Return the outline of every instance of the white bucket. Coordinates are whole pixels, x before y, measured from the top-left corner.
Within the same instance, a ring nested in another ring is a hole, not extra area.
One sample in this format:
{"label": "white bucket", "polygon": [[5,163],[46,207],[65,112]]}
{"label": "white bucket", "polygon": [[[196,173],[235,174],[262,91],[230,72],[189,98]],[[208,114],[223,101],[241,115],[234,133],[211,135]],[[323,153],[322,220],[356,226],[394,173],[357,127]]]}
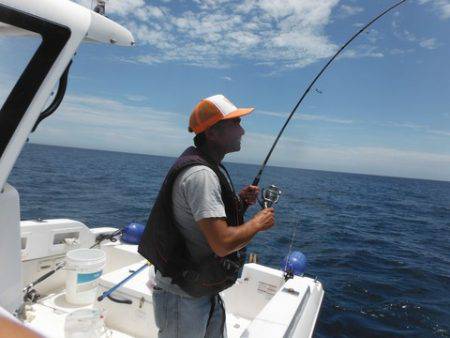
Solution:
{"label": "white bucket", "polygon": [[98,279],[101,275],[106,262],[106,255],[102,250],[96,249],[75,249],[66,253],[66,264],[65,269],[67,270],[66,283],[66,301],[72,304],[79,305],[83,305],[92,304],[95,300],[97,292]]}

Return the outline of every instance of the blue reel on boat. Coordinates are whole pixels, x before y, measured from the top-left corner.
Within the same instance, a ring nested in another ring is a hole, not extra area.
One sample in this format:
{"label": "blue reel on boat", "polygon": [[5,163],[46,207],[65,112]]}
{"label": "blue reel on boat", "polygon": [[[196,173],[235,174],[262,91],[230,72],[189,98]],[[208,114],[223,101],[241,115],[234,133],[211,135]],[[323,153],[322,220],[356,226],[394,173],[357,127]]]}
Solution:
{"label": "blue reel on boat", "polygon": [[145,226],[139,223],[134,223],[134,222],[129,224],[122,229],[122,234],[121,238],[122,242],[128,243],[131,244],[139,244],[140,241],[142,236],[145,229]]}
{"label": "blue reel on boat", "polygon": [[281,268],[287,275],[301,275],[305,272],[307,265],[307,261],[306,257],[302,252],[298,251],[293,251],[293,252],[286,256],[283,260]]}

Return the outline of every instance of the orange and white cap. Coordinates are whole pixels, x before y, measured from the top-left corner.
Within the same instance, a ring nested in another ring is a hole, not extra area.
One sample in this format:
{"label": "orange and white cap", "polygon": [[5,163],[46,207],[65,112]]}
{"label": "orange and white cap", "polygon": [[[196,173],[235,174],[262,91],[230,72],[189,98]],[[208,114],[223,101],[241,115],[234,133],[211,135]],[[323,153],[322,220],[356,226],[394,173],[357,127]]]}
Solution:
{"label": "orange and white cap", "polygon": [[223,95],[219,94],[204,99],[199,102],[191,113],[189,123],[189,131],[198,134],[204,131],[221,120],[232,119],[246,115],[252,112],[255,108],[238,108]]}

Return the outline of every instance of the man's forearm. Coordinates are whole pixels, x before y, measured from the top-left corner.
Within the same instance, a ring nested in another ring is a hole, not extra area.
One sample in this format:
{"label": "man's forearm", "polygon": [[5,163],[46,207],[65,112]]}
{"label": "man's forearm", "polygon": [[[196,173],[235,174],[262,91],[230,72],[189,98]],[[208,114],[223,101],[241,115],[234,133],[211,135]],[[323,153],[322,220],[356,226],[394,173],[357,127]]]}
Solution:
{"label": "man's forearm", "polygon": [[208,243],[213,251],[219,256],[223,257],[245,246],[254,236],[259,230],[259,226],[256,220],[253,218],[247,222],[239,226],[229,226],[225,218],[210,218],[198,221],[199,226],[206,238]]}
{"label": "man's forearm", "polygon": [[274,222],[274,212],[273,208],[267,208],[258,212],[254,217],[244,224],[237,226],[229,226],[227,223],[226,218],[210,218],[202,219],[197,222],[213,252],[222,257],[240,249],[246,245],[254,237],[257,232],[265,230],[273,226]]}
{"label": "man's forearm", "polygon": [[224,236],[223,241],[223,248],[226,253],[223,256],[227,255],[240,249],[241,249],[247,245],[260,229],[253,218],[247,222],[239,226],[232,227],[230,226],[228,227],[226,236]]}

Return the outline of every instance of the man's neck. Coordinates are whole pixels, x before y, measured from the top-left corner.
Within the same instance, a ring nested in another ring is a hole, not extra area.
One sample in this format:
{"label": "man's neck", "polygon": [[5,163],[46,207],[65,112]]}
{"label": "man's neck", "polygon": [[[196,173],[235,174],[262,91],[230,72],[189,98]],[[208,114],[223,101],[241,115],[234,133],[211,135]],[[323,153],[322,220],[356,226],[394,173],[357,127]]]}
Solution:
{"label": "man's neck", "polygon": [[218,149],[215,147],[208,144],[205,145],[200,148],[200,150],[207,155],[214,163],[219,164],[220,164],[223,159],[225,155],[225,153],[219,149]]}

